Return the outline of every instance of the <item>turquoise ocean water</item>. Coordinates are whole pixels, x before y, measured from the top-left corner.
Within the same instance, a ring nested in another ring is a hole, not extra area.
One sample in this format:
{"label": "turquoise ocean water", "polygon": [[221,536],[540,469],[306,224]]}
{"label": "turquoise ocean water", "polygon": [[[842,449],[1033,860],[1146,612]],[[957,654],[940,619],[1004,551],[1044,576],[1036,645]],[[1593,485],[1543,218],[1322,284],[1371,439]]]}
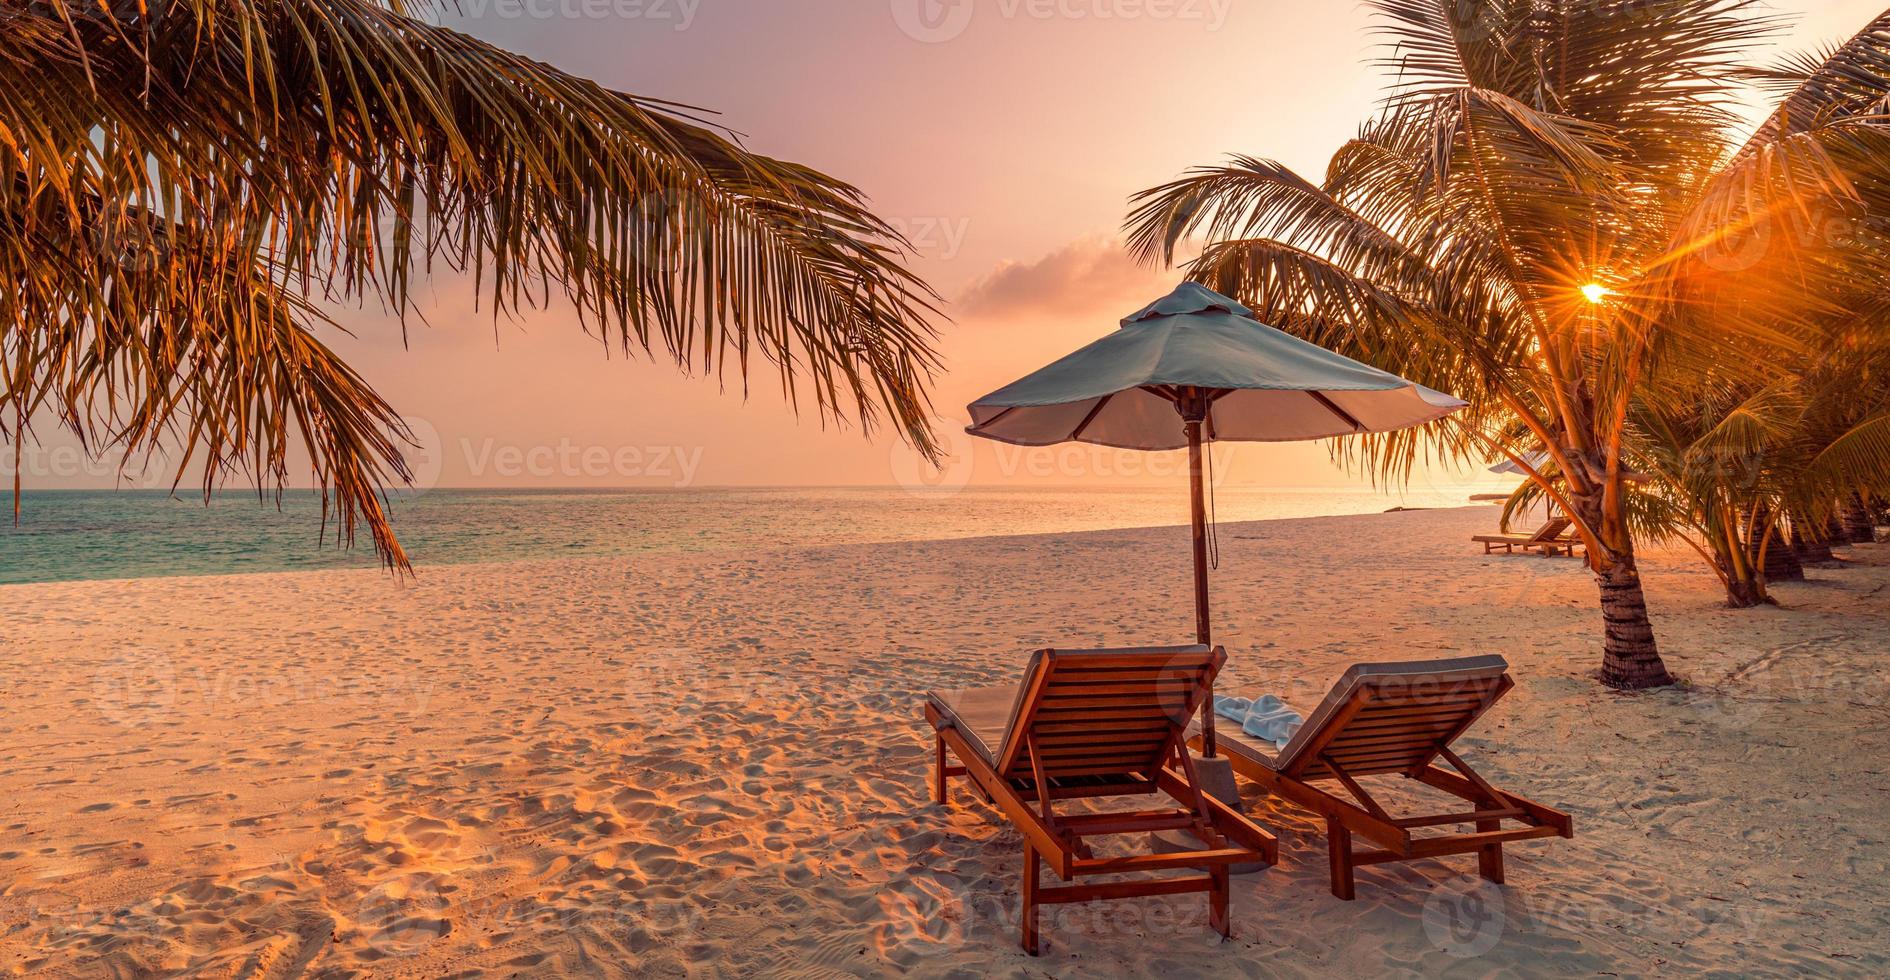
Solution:
{"label": "turquoise ocean water", "polygon": [[[939,539],[1180,524],[1188,522],[1185,489],[975,489],[915,492],[897,488],[796,488],[567,491],[537,490],[436,490],[392,500],[396,530],[417,566],[547,558]],[[224,493],[206,506],[201,497],[130,491],[27,491],[19,527],[0,527],[0,584],[66,580],[238,573],[373,566],[377,564],[365,533],[352,551],[322,542],[318,499],[303,491],[285,494],[280,509],[250,493]],[[1256,490],[1221,488],[1215,498],[1221,522],[1379,512],[1395,506],[1428,507],[1461,506],[1468,490],[1430,487],[1393,496],[1364,490]]]}

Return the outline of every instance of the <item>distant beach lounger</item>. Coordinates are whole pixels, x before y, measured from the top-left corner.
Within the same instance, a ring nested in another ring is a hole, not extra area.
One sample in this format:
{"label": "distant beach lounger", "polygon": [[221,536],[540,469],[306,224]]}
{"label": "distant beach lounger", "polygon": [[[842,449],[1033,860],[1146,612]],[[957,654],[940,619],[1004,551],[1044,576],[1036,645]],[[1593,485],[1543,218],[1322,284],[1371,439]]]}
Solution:
{"label": "distant beach lounger", "polygon": [[[1202,789],[1185,745],[1185,727],[1207,697],[1226,654],[1220,647],[1190,646],[1092,651],[1041,650],[1032,656],[1021,685],[931,692],[923,713],[936,731],[935,800],[946,803],[949,776],[968,776],[987,802],[993,802],[1025,837],[1021,945],[1033,956],[1039,952],[1038,905],[1199,892],[1209,892],[1209,926],[1229,937],[1229,865],[1276,862],[1277,839]],[[1085,839],[1108,835],[1139,835],[1161,830],[1187,830],[1206,846],[1196,850],[1096,857]],[[1151,795],[1163,793],[1179,807],[1102,813],[1058,814],[1056,803],[1072,799]],[[1206,874],[1047,888],[1038,885],[1039,862],[1047,863],[1063,882],[1085,876],[1200,869]],[[947,749],[961,765],[949,765]]]}
{"label": "distant beach lounger", "polygon": [[1578,534],[1572,533],[1572,520],[1566,517],[1551,518],[1531,535],[1506,534],[1473,536],[1473,542],[1484,545],[1484,555],[1492,554],[1499,546],[1507,553],[1513,553],[1517,547],[1527,551],[1540,550],[1548,556],[1566,555],[1573,556],[1576,549],[1584,544]]}
{"label": "distant beach lounger", "polygon": [[[1344,900],[1354,899],[1356,866],[1477,852],[1482,878],[1503,882],[1502,844],[1550,836],[1574,837],[1569,815],[1494,787],[1453,752],[1449,746],[1514,685],[1502,656],[1486,656],[1439,661],[1356,665],[1348,670],[1283,749],[1236,731],[1217,733],[1218,751],[1229,758],[1236,772],[1257,782],[1281,798],[1325,816],[1333,894]],[[1396,773],[1471,803],[1472,811],[1395,817],[1385,810],[1359,781],[1367,776]],[[1353,851],[1352,835],[1361,835],[1383,849]],[[1329,793],[1313,784],[1330,781],[1343,788],[1350,800]],[[1475,832],[1430,833],[1427,829],[1472,825]],[[1457,771],[1453,773],[1434,764],[1440,758]],[[1191,740],[1200,742],[1197,729],[1189,731]],[[1504,830],[1505,820],[1521,825]]]}

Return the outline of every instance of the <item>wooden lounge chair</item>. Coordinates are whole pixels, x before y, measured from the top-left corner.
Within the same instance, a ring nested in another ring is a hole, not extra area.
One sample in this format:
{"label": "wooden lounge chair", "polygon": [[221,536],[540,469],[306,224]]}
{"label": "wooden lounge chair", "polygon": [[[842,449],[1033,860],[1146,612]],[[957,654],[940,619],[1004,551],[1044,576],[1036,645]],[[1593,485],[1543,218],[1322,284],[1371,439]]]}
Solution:
{"label": "wooden lounge chair", "polygon": [[[1352,666],[1282,749],[1234,730],[1219,733],[1218,746],[1237,772],[1259,783],[1279,797],[1325,816],[1329,844],[1332,892],[1341,899],[1353,899],[1355,866],[1477,852],[1481,877],[1502,883],[1504,843],[1553,836],[1573,837],[1572,822],[1566,814],[1492,786],[1449,748],[1513,684],[1502,656],[1437,661]],[[1393,817],[1371,795],[1361,779],[1395,773],[1471,803],[1472,810]],[[1353,851],[1352,835],[1365,837],[1381,849]],[[1444,831],[1440,828],[1474,826],[1474,831]],[[1457,771],[1452,772],[1433,764],[1440,758]]]}
{"label": "wooden lounge chair", "polygon": [[1573,532],[1571,519],[1564,516],[1550,519],[1533,533],[1528,535],[1509,534],[1473,536],[1473,542],[1482,544],[1486,555],[1494,553],[1499,546],[1506,553],[1513,553],[1518,548],[1528,551],[1540,550],[1550,557],[1566,554],[1573,557],[1575,549],[1584,545],[1579,536]]}
{"label": "wooden lounge chair", "polygon": [[[923,712],[936,731],[935,800],[946,803],[949,776],[967,776],[986,800],[997,805],[1024,836],[1022,946],[1033,956],[1039,952],[1038,905],[1198,892],[1209,892],[1209,926],[1228,937],[1229,865],[1275,862],[1278,840],[1230,807],[1202,790],[1185,744],[1186,725],[1205,700],[1226,653],[1220,647],[1188,646],[1092,651],[1042,650],[1033,655],[1019,686],[931,692]],[[1205,846],[1190,851],[1097,857],[1087,838],[1177,829],[1189,830]],[[1057,803],[1072,799],[1154,795],[1160,792],[1179,806],[1122,812],[1058,813]],[[1198,868],[1206,874],[1040,888],[1039,863],[1047,863],[1060,879]],[[961,764],[949,765],[947,749]]]}

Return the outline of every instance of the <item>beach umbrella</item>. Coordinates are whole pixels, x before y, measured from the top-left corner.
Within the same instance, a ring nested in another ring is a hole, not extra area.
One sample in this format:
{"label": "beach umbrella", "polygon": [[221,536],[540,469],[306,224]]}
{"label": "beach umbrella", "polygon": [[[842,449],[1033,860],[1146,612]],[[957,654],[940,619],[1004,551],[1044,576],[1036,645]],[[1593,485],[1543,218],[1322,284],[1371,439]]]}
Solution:
{"label": "beach umbrella", "polygon": [[[1238,302],[1195,283],[1184,283],[1167,296],[1124,319],[1113,333],[971,404],[969,434],[1014,445],[1039,447],[1075,441],[1131,450],[1159,451],[1188,448],[1190,461],[1195,606],[1198,643],[1211,643],[1203,445],[1217,441],[1285,442],[1400,430],[1433,421],[1465,407],[1465,402],[1316,346],[1259,322],[1254,313]],[[1212,700],[1202,708],[1205,752],[1214,755]]]}

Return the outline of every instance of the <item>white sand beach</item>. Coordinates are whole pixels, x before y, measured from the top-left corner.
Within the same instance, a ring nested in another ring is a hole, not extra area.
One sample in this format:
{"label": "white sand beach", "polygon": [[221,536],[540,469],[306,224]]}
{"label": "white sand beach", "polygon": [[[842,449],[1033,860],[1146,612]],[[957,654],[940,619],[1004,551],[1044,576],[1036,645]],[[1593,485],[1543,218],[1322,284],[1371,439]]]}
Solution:
{"label": "white sand beach", "polygon": [[1635,697],[1610,694],[1588,676],[1600,660],[1595,585],[1577,562],[1480,554],[1466,539],[1496,521],[1489,508],[1227,525],[1215,587],[1220,637],[1232,656],[1221,689],[1278,693],[1309,707],[1348,663],[1494,652],[1508,657],[1518,688],[1461,745],[1492,779],[1573,814],[1578,837],[1513,845],[1498,902],[1462,895],[1469,858],[1362,868],[1355,903],[1328,894],[1324,844],[1310,815],[1246,791],[1249,811],[1283,840],[1280,866],[1235,880],[1233,942],[1215,943],[1200,895],[1046,909],[1042,958],[1025,957],[1014,934],[1021,839],[959,783],[949,809],[927,801],[931,742],[919,708],[927,688],[1012,681],[1032,648],[1186,642],[1192,629],[1185,528],[743,553],[426,568],[406,586],[370,570],[0,587],[0,970],[35,976],[957,976],[1262,976],[1419,971],[1442,976],[1693,973],[1882,975],[1890,966],[1890,658],[1890,545],[1851,546],[1845,565],[1775,589],[1783,608],[1725,610],[1711,575],[1691,554],[1652,553],[1643,563],[1665,657],[1687,686]]}

